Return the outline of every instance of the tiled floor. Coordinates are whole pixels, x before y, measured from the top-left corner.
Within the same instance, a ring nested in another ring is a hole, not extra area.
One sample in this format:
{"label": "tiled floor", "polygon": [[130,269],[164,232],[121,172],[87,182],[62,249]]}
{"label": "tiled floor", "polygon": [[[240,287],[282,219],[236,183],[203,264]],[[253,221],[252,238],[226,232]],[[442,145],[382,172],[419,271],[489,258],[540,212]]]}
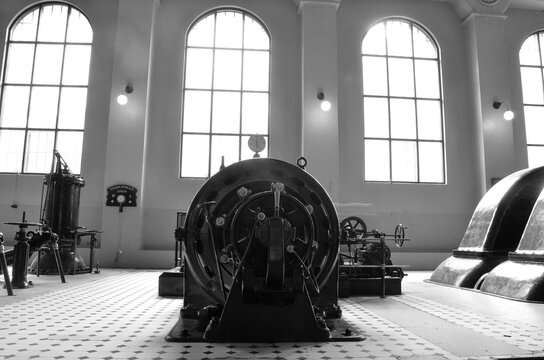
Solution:
{"label": "tiled floor", "polygon": [[105,270],[98,274],[86,274],[67,276],[68,283],[62,285],[56,276],[28,277],[36,285],[31,289],[15,290],[16,296],[8,297],[4,289],[0,289],[0,359],[226,359],[430,359],[483,359],[544,356],[544,304],[530,304],[422,282],[430,273],[410,272],[403,282],[403,295],[381,299],[377,297],[354,297],[342,300],[343,318],[363,333],[367,340],[359,342],[329,343],[230,344],[184,343],[166,342],[164,338],[175,323],[182,303],[181,299],[157,297],[159,271],[127,270]]}

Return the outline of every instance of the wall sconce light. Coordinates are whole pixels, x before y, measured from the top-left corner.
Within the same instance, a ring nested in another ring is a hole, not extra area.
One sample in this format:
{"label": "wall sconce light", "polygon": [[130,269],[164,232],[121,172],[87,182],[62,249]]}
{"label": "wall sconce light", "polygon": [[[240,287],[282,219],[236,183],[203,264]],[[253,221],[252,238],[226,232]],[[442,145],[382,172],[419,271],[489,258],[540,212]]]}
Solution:
{"label": "wall sconce light", "polygon": [[[505,110],[503,114],[503,118],[508,121],[511,121],[514,117],[515,115],[513,111],[509,109],[511,108],[508,106],[506,110]],[[498,101],[494,101],[493,104],[493,108],[497,110],[500,108],[503,103]]]}
{"label": "wall sconce light", "polygon": [[321,102],[320,106],[322,111],[329,111],[331,108],[331,103],[327,100],[325,99],[325,95],[323,91],[319,91],[317,95],[318,100],[322,101]]}
{"label": "wall sconce light", "polygon": [[132,85],[128,84],[123,88],[123,92],[125,93],[119,95],[117,98],[117,100],[118,104],[122,105],[126,105],[128,102],[128,98],[126,94],[131,94],[134,90]]}

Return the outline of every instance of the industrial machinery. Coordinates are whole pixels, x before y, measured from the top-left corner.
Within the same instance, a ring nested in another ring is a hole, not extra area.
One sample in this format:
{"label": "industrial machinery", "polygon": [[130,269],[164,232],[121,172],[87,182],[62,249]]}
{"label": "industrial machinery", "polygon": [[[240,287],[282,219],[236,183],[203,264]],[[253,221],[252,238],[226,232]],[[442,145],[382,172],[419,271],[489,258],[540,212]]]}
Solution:
{"label": "industrial machinery", "polygon": [[494,185],[481,199],[474,212],[458,248],[453,251],[453,255],[442,262],[435,270],[431,276],[430,281],[441,284],[465,288],[479,289],[488,273],[498,265],[507,260],[510,252],[514,252],[519,245],[534,206],[544,187],[544,167],[537,167],[518,171],[506,177]]}
{"label": "industrial machinery", "polygon": [[[58,236],[54,233],[43,223],[34,223],[26,221],[26,213],[23,211],[23,217],[21,222],[6,222],[5,224],[18,226],[19,230],[14,237],[15,243],[13,250],[4,251],[3,246],[3,235],[1,244],[2,250],[2,266],[1,270],[7,275],[7,264],[13,264],[11,287],[21,289],[29,287],[33,284],[27,280],[28,268],[28,261],[31,255],[45,244],[51,249],[57,272],[60,276],[63,283],[65,282],[64,275],[60,258],[58,243]],[[26,231],[27,228],[32,226],[43,229],[35,231]],[[9,277],[5,276],[7,284]]]}
{"label": "industrial machinery", "polygon": [[329,196],[315,179],[299,167],[276,159],[257,158],[232,164],[211,177],[196,194],[186,215],[185,224],[179,233],[184,249],[184,305],[180,313],[180,320],[166,339],[173,341],[251,342],[351,340],[362,339],[342,321],[338,300],[337,285],[338,277],[337,266],[340,232],[336,210]]}
{"label": "industrial machinery", "polygon": [[[64,270],[71,274],[91,272],[92,262],[88,268],[83,259],[77,252],[77,246],[83,236],[91,236],[91,260],[92,260],[96,240],[95,236],[99,231],[94,230],[88,231],[83,227],[78,226],[80,193],[81,189],[85,184],[84,179],[80,176],[73,174],[67,164],[58,152],[55,150],[50,174],[45,176],[43,186],[46,191],[42,191],[41,222],[47,226],[49,230],[58,235],[58,242],[61,262]],[[58,273],[58,269],[52,248],[47,246],[40,249],[40,256],[31,263],[31,271],[35,273],[54,274]],[[45,193],[45,200],[42,198]]]}
{"label": "industrial machinery", "polygon": [[341,244],[347,246],[347,253],[340,253],[339,280],[339,297],[347,297],[354,295],[379,295],[384,298],[386,294],[395,295],[401,294],[401,281],[405,275],[401,267],[392,263],[391,258],[391,251],[385,242],[392,240],[397,247],[402,247],[405,241],[410,241],[405,236],[406,227],[401,224],[396,226],[393,234],[387,234],[375,229],[368,231],[365,223],[362,219],[355,216],[351,216],[341,221]]}

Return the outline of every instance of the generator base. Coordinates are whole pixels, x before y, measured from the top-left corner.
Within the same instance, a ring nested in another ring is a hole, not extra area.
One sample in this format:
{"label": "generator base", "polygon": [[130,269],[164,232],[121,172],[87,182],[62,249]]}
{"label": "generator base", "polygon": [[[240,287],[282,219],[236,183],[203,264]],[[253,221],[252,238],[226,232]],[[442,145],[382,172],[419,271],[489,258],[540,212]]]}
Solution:
{"label": "generator base", "polygon": [[[349,278],[348,276],[340,275],[339,284],[339,298],[346,298],[350,296],[378,296],[382,295],[382,278]],[[402,278],[398,277],[385,277],[385,295],[399,295],[402,293],[401,286]]]}
{"label": "generator base", "polygon": [[442,262],[434,271],[429,280],[431,282],[458,287],[469,288],[477,288],[479,285],[479,280],[496,266],[507,259],[506,257],[488,258],[484,258],[472,257],[474,258],[465,257],[451,256]]}
{"label": "generator base", "polygon": [[[88,273],[90,272],[83,259],[77,252],[62,251],[60,254],[60,260],[62,267],[64,273],[73,275],[76,274]],[[53,251],[44,251],[39,260],[39,275],[58,275],[59,272]],[[38,257],[36,257],[30,266],[30,272],[33,274],[38,274]]]}
{"label": "generator base", "polygon": [[164,272],[159,276],[158,289],[158,296],[164,296],[183,297],[184,293],[183,289],[184,285],[184,273],[180,271],[180,267],[177,267],[170,270]]}
{"label": "generator base", "polygon": [[[181,342],[185,343],[204,342],[211,342],[204,339],[204,333],[209,323],[196,319],[189,319],[180,317],[174,326],[165,338],[166,341],[171,342]],[[357,341],[362,341],[367,338],[357,330],[357,328],[351,325],[344,320],[340,318],[336,319],[325,320],[328,328],[330,329],[330,337],[324,341],[338,342]],[[272,338],[268,340],[263,340],[260,342],[274,342]],[[236,343],[240,341],[232,341]]]}
{"label": "generator base", "polygon": [[480,290],[486,293],[523,301],[544,302],[544,263],[520,262],[508,260],[499,265],[490,272],[485,278],[481,286]]}

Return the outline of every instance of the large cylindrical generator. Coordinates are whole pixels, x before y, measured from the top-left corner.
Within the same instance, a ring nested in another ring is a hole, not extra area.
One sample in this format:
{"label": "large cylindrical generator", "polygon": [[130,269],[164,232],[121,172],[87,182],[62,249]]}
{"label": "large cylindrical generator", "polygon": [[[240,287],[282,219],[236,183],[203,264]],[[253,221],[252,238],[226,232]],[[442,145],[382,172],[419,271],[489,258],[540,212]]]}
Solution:
{"label": "large cylindrical generator", "polygon": [[182,233],[185,261],[184,306],[181,311],[180,336],[189,340],[201,336],[208,341],[322,341],[331,338],[331,329],[325,319],[340,317],[337,288],[338,281],[339,225],[337,214],[331,199],[319,183],[304,170],[294,165],[275,159],[251,159],[230,165],[210,178],[197,193],[188,210]]}

